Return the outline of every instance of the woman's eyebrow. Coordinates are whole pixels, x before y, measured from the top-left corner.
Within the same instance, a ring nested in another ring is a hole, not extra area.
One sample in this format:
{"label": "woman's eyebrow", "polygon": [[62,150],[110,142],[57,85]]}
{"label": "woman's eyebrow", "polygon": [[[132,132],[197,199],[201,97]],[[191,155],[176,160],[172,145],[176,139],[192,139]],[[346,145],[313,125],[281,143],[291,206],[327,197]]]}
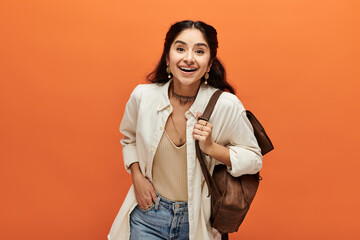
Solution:
{"label": "woman's eyebrow", "polygon": [[[203,46],[207,48],[208,48],[207,44],[203,43],[196,43],[195,46]],[[184,45],[188,45],[186,43],[180,40],[177,40],[173,43],[175,44],[179,43]]]}

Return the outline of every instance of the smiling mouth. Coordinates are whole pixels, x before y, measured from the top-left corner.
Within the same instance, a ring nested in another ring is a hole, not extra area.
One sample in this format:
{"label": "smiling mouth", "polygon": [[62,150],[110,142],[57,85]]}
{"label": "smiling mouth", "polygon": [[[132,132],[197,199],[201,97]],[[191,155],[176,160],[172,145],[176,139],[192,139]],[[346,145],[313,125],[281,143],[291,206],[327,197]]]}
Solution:
{"label": "smiling mouth", "polygon": [[180,69],[181,70],[185,72],[193,72],[197,70],[196,68],[187,68],[179,67]]}

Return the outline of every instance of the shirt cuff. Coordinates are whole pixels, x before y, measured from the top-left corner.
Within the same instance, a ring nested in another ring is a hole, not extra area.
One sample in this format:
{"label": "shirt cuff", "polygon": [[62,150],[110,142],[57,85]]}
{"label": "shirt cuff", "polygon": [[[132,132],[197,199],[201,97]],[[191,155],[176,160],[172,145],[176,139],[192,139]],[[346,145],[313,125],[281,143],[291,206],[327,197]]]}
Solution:
{"label": "shirt cuff", "polygon": [[136,162],[140,162],[138,160],[136,149],[136,148],[135,144],[134,146],[129,145],[124,148],[123,151],[123,159],[125,167],[125,170],[130,174],[131,174],[130,165]]}

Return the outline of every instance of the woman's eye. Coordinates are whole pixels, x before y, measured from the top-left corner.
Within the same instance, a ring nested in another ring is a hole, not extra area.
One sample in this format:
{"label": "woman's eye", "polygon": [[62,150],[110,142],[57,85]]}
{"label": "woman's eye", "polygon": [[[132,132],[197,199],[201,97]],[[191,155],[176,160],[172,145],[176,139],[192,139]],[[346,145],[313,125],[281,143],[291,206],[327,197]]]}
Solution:
{"label": "woman's eye", "polygon": [[185,50],[181,47],[179,47],[175,50],[179,51],[183,51]]}
{"label": "woman's eye", "polygon": [[197,50],[196,53],[201,54],[205,53],[204,52],[203,50]]}

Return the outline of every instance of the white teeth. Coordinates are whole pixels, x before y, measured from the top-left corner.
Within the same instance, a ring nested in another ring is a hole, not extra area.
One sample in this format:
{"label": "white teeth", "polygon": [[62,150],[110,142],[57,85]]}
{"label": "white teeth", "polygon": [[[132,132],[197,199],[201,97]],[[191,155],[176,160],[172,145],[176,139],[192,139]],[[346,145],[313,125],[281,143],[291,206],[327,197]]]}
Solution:
{"label": "white teeth", "polygon": [[188,71],[194,71],[197,69],[195,68],[184,68],[180,67],[181,70]]}

